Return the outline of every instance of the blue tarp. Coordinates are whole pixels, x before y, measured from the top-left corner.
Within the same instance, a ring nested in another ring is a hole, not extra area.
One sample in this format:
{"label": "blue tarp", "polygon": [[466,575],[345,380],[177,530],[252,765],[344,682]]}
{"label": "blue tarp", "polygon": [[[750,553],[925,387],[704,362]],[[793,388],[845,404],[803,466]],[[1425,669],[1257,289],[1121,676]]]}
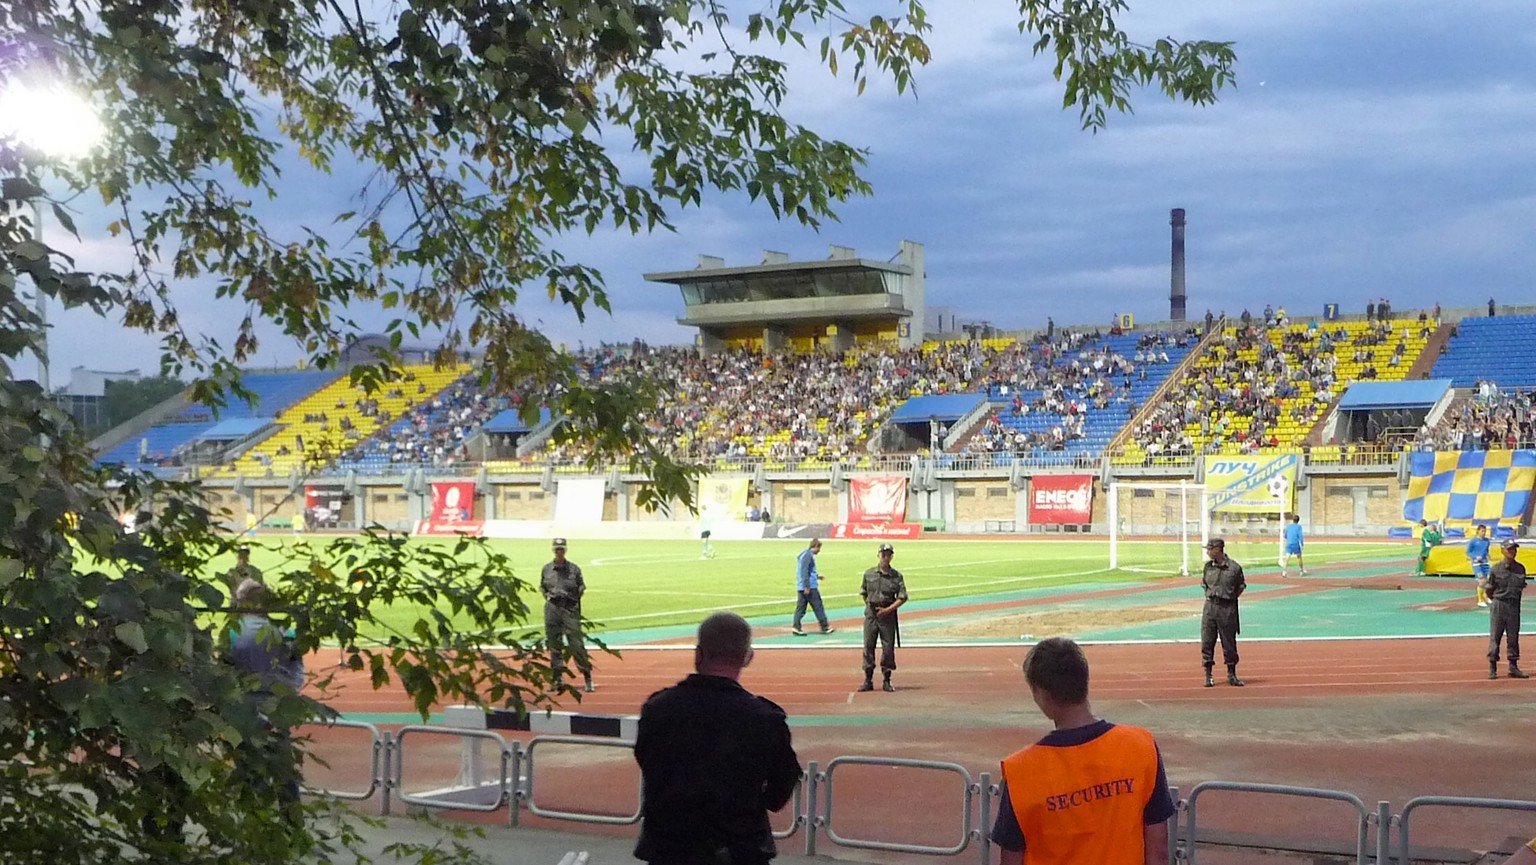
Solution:
{"label": "blue tarp", "polygon": [[933,419],[946,423],[958,420],[971,412],[980,404],[986,401],[985,395],[978,393],[916,397],[909,399],[900,406],[891,418],[891,422],[896,424],[926,422]]}
{"label": "blue tarp", "polygon": [[242,439],[262,429],[272,422],[270,418],[232,418],[218,423],[194,439],[198,441],[232,441]]}
{"label": "blue tarp", "polygon": [[[521,419],[517,409],[507,409],[500,412],[484,425],[483,429],[487,432],[494,433],[526,433],[535,428],[530,426]],[[540,407],[537,427],[547,424],[551,416],[550,410],[546,407]]]}
{"label": "blue tarp", "polygon": [[1362,382],[1351,385],[1340,401],[1338,408],[1345,411],[1396,408],[1429,408],[1436,404],[1451,387],[1452,379],[1433,379],[1429,380],[1390,382]]}

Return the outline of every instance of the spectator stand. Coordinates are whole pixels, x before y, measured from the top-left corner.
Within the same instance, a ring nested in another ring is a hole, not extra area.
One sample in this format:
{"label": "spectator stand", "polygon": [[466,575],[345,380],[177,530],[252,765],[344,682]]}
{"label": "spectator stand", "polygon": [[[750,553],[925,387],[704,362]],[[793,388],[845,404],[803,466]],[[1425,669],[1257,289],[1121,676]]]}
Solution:
{"label": "spectator stand", "polygon": [[1243,453],[1257,450],[1301,447],[1347,385],[1364,380],[1400,381],[1414,365],[1433,332],[1428,322],[1406,319],[1318,323],[1242,323],[1225,327],[1205,340],[1203,353],[1169,392],[1182,398],[1165,400],[1137,419],[1123,452],[1114,458],[1118,465],[1152,465],[1168,455],[1185,458],[1197,453]]}

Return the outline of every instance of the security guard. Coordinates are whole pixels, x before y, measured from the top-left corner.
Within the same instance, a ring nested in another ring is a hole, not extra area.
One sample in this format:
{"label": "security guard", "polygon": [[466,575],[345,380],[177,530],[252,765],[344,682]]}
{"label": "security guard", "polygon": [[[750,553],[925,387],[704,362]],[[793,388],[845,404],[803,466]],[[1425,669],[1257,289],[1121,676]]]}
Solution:
{"label": "security guard", "polygon": [[896,691],[890,679],[896,665],[895,650],[899,637],[898,609],[908,598],[903,575],[891,566],[894,549],[889,543],[879,545],[878,564],[864,573],[860,593],[866,604],[863,637],[863,659],[864,681],[857,691],[864,692],[873,690],[874,653],[877,635],[882,644],[880,664],[884,679],[883,690],[889,692]]}
{"label": "security guard", "polygon": [[540,589],[546,600],[544,612],[547,642],[550,652],[551,666],[557,681],[561,678],[563,670],[563,657],[567,649],[584,677],[584,690],[589,693],[595,690],[592,680],[590,656],[586,650],[581,629],[581,600],[586,588],[580,567],[566,558],[567,544],[565,538],[555,538],[552,543],[554,559],[542,567]]}
{"label": "security guard", "polygon": [[250,563],[250,549],[246,546],[240,546],[237,550],[237,564],[220,576],[228,588],[232,599],[236,589],[244,581],[251,580],[259,584],[265,585],[263,573],[261,569]]}
{"label": "security guard", "polygon": [[1227,684],[1240,687],[1245,684],[1237,675],[1236,668],[1239,660],[1236,637],[1240,630],[1238,599],[1247,586],[1241,565],[1226,556],[1223,539],[1216,538],[1208,541],[1206,548],[1209,559],[1204,566],[1202,581],[1205,598],[1201,629],[1202,657],[1205,675],[1204,681],[1205,687],[1213,687],[1214,647],[1219,636],[1228,673]]}
{"label": "security guard", "polygon": [[1519,545],[1513,540],[1506,540],[1502,545],[1503,559],[1491,567],[1486,582],[1490,613],[1489,678],[1496,680],[1501,636],[1507,635],[1509,678],[1530,678],[1518,666],[1522,594],[1527,582],[1526,569],[1517,559]]}

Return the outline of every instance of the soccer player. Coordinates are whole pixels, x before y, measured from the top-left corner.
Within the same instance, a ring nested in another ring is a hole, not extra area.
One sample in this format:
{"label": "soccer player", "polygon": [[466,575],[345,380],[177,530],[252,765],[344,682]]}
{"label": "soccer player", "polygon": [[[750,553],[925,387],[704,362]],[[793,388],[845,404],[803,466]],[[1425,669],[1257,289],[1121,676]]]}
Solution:
{"label": "soccer player", "polygon": [[1427,563],[1431,550],[1442,542],[1443,536],[1437,524],[1421,519],[1420,524],[1421,528],[1420,535],[1421,546],[1414,576],[1426,576]]}
{"label": "soccer player", "polygon": [[1288,566],[1291,556],[1295,555],[1301,576],[1306,576],[1307,572],[1304,565],[1302,549],[1304,542],[1302,529],[1299,523],[1299,514],[1292,513],[1289,521],[1283,530],[1284,538],[1284,553],[1281,563],[1283,578],[1288,576]]}
{"label": "soccer player", "polygon": [[702,560],[713,559],[716,554],[711,538],[712,534],[710,530],[705,530],[701,532],[701,540],[702,544],[700,558]]}
{"label": "soccer player", "polygon": [[1476,585],[1476,593],[1477,607],[1488,608],[1486,585],[1490,569],[1488,528],[1484,525],[1477,525],[1474,537],[1466,542],[1466,555],[1470,562]]}

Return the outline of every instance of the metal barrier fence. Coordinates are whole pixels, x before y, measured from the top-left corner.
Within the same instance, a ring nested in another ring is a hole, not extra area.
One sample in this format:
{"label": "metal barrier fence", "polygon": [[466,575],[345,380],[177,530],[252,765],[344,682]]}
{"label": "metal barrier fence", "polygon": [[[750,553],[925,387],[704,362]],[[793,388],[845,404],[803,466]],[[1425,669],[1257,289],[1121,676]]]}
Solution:
{"label": "metal barrier fence", "polygon": [[[957,857],[974,846],[973,860],[985,865],[991,861],[989,834],[1000,790],[988,772],[973,777],[965,767],[953,763],[871,756],[839,756],[822,767],[810,761],[789,805],[792,820],[788,828],[772,830],[776,840],[787,841],[804,830],[804,855],[815,856],[821,837],[840,847]],[[631,815],[565,811],[538,805],[533,755],[542,744],[632,748],[633,741],[603,737],[538,735],[526,742],[507,741],[495,732],[431,725],[407,725],[392,734],[365,723],[339,720],[316,725],[357,729],[369,732],[370,781],[366,791],[338,791],[309,787],[311,793],[336,799],[366,800],[382,790],[381,814],[390,815],[394,801],[422,808],[491,812],[509,804],[509,825],[518,827],[521,808],[539,817],[570,822],[626,825],[641,822],[640,809]],[[931,845],[839,836],[832,823],[837,768],[852,765],[939,771],[958,775],[962,783],[960,838],[950,845]],[[1182,800],[1176,787],[1169,788],[1178,807],[1169,822],[1169,863],[1196,864],[1200,843],[1199,804],[1203,797],[1218,791],[1342,802],[1353,808],[1356,865],[1386,865],[1409,862],[1411,817],[1417,809],[1434,806],[1536,812],[1536,801],[1437,796],[1413,798],[1395,815],[1384,800],[1373,810],[1354,794],[1334,790],[1260,783],[1209,781],[1196,784]],[[431,736],[459,737],[463,743],[494,744],[500,755],[499,772],[493,777],[475,761],[464,759],[456,785],[427,792],[406,792],[403,785],[408,744]],[[1394,852],[1392,827],[1397,829],[1398,846]],[[1372,826],[1375,830],[1375,845],[1370,844]]]}

